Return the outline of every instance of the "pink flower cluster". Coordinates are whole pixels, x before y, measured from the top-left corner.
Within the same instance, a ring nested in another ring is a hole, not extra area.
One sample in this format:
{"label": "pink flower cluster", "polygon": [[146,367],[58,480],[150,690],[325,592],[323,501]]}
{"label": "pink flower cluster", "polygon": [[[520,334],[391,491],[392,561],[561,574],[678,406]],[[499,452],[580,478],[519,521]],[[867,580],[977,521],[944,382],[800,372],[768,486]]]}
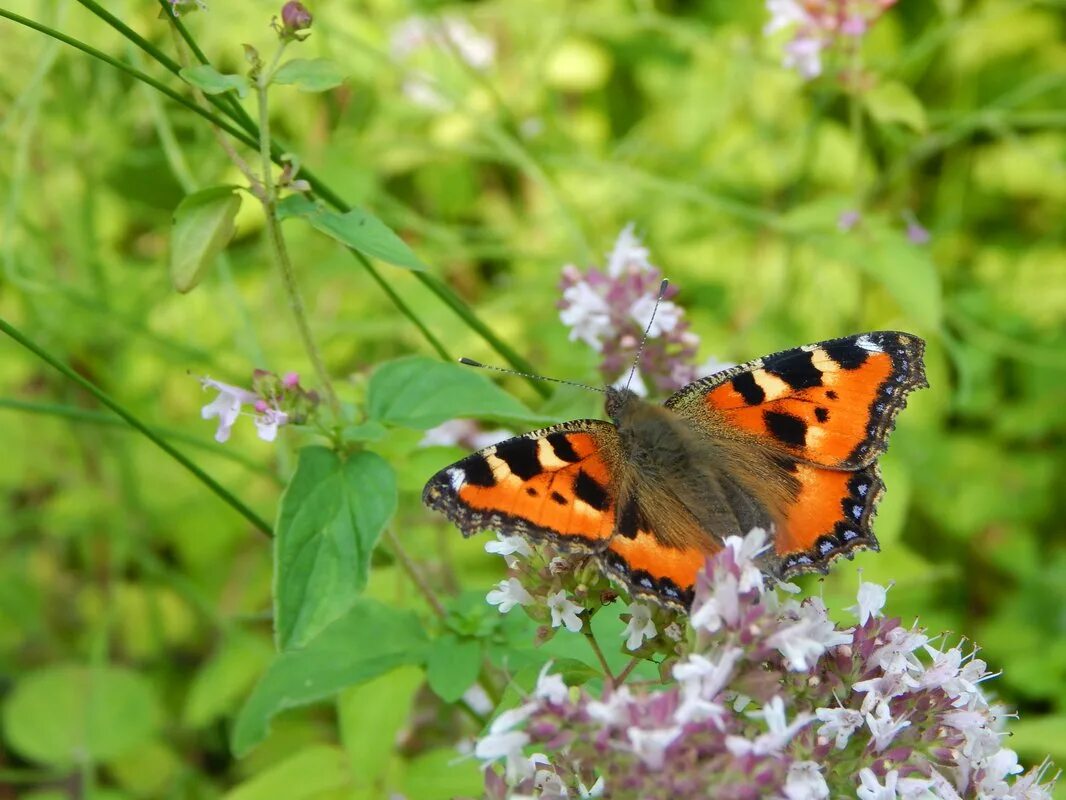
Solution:
{"label": "pink flower cluster", "polygon": [[767,36],[786,29],[792,30],[792,37],[785,47],[784,66],[795,69],[806,79],[813,79],[823,73],[823,53],[839,44],[852,45],[864,36],[871,25],[898,0],[765,0],[770,19],[764,30]]}
{"label": "pink flower cluster", "polygon": [[293,422],[303,423],[318,404],[317,393],[301,388],[298,374],[291,372],[281,378],[270,371],[256,370],[253,375],[252,388],[247,389],[217,381],[205,376],[200,379],[204,389],[212,389],[218,392],[216,398],[201,409],[202,419],[218,419],[218,426],[215,436],[216,441],[223,443],[229,439],[233,425],[241,415],[245,415],[244,406],[250,406],[253,410],[252,416],[259,438],[269,442],[275,441],[279,427]]}
{"label": "pink flower cluster", "polygon": [[[713,798],[811,800],[845,796],[869,800],[901,798],[1051,800],[1047,763],[1023,774],[1016,753],[1003,746],[1002,717],[991,708],[979,684],[991,677],[976,653],[881,616],[887,589],[872,583],[861,583],[853,627],[837,627],[820,598],[794,599],[790,585],[767,589],[754,558],[767,546],[765,533],[757,529],[743,539],[733,536],[700,577],[687,630],[668,669],[674,680],[646,685],[608,685],[602,693],[569,686],[546,666],[527,701],[498,715],[474,748],[486,766],[486,795],[494,800],[517,797]],[[517,544],[509,557],[521,556]]]}
{"label": "pink flower cluster", "polygon": [[712,364],[697,367],[694,362],[700,338],[690,330],[682,308],[670,300],[678,293],[675,285],[668,288],[652,319],[663,275],[649,260],[649,252],[638,239],[630,223],[620,233],[603,269],[592,267],[582,272],[572,265],[564,267],[560,284],[563,297],[558,304],[562,322],[571,328],[570,339],[583,341],[602,355],[600,370],[606,382],[612,384],[625,383],[645,330],[648,336],[641,362],[630,388],[642,396],[648,392],[647,380],[659,392],[673,391],[704,375],[728,365]]}

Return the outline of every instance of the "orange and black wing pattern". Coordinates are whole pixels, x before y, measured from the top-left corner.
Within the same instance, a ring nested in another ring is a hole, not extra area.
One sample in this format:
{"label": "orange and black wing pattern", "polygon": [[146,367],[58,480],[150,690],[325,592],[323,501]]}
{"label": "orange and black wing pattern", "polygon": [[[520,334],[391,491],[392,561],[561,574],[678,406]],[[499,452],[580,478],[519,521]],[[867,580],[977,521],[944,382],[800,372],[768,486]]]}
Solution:
{"label": "orange and black wing pattern", "polygon": [[876,461],[884,451],[896,417],[911,390],[927,386],[923,365],[924,342],[914,335],[883,330],[810,345],[767,356],[697,381],[672,396],[665,404],[698,426],[713,420],[712,429],[734,426],[779,451],[779,466],[791,474],[795,488],[793,499],[775,512],[774,551],[767,555],[767,571],[780,577],[811,571],[825,572],[832,561],[841,556],[852,557],[857,549],[879,549],[871,523],[884,488]]}
{"label": "orange and black wing pattern", "polygon": [[616,515],[615,482],[611,466],[619,449],[617,431],[611,423],[598,420],[577,420],[526,433],[481,450],[436,473],[423,490],[423,503],[450,518],[466,537],[485,530],[550,539],[562,550],[591,553],[602,550],[614,531]]}
{"label": "orange and black wing pattern", "polygon": [[897,414],[905,405],[908,392],[927,385],[923,366],[924,341],[902,332],[884,331],[863,334],[787,350],[715,374],[687,386],[664,403],[684,416],[698,415],[703,408],[744,431],[767,438],[797,460],[832,469],[855,470],[870,464],[884,451]]}

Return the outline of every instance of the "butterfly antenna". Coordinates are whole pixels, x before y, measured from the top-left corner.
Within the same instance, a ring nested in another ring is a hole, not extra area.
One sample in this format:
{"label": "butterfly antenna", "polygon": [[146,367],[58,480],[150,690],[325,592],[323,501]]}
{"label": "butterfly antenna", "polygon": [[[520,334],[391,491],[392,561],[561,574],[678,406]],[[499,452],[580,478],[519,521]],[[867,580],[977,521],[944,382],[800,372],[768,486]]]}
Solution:
{"label": "butterfly antenna", "polygon": [[627,391],[640,363],[647,338],[651,329],[658,308],[669,285],[667,279],[663,279],[661,283],[652,313],[639,344],[637,353],[630,371],[625,387]]}
{"label": "butterfly antenna", "polygon": [[578,387],[584,389],[600,393],[606,393],[605,389],[601,387],[597,387],[573,381],[554,378],[483,364],[474,360],[464,357],[457,359],[461,364],[478,368],[484,369],[531,379],[551,382]]}

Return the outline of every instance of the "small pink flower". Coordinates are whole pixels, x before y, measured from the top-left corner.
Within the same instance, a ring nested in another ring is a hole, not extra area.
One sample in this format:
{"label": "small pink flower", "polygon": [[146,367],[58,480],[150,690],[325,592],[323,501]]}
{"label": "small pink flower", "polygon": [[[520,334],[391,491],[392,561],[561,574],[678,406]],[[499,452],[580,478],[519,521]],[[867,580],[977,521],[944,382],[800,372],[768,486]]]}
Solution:
{"label": "small pink flower", "polygon": [[295,389],[299,384],[299,373],[292,371],[285,373],[282,379],[282,386],[287,389]]}
{"label": "small pink flower", "polygon": [[240,414],[243,405],[256,403],[258,398],[253,392],[205,377],[200,380],[205,389],[210,388],[216,389],[219,393],[215,400],[203,407],[201,411],[203,420],[217,417],[219,422],[215,437],[216,441],[223,443],[228,440],[233,425]]}

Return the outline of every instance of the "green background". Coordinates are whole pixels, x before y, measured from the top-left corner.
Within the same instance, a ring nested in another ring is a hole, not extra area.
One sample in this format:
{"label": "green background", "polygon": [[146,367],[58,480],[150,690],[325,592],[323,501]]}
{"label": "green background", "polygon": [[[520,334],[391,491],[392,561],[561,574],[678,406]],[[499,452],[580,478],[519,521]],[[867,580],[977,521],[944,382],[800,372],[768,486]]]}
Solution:
{"label": "green background", "polygon": [[[595,353],[569,342],[556,310],[561,267],[601,264],[622,225],[633,220],[701,339],[700,357],[731,361],[863,330],[897,328],[926,337],[930,388],[913,396],[882,462],[888,489],[876,527],[883,551],[840,564],[821,586],[831,609],[850,605],[858,578],[893,583],[888,612],[978,643],[999,678],[985,686],[1020,715],[1010,744],[1032,765],[1048,754],[1066,764],[1066,413],[1066,47],[1061,2],[902,1],[869,31],[861,56],[869,83],[850,93],[830,77],[809,83],[780,66],[782,37],[764,38],[765,11],[759,2],[593,2],[321,3],[299,56],[333,58],[348,78],[341,88],[315,95],[281,85],[272,91],[273,130],[346,201],[375,213],[503,339],[547,376],[597,381]],[[479,790],[477,768],[450,748],[476,731],[429,695],[420,666],[405,666],[341,693],[335,702],[278,716],[266,740],[239,759],[227,747],[235,714],[272,658],[270,541],[87,395],[6,337],[0,339],[0,780],[39,800],[87,787],[93,797],[272,798],[280,785],[299,789],[289,797],[381,797],[387,788],[425,799]],[[245,198],[233,242],[188,295],[173,291],[167,267],[172,213],[187,192],[240,179],[203,121],[106,65],[3,18],[0,25],[0,316],[112,395],[268,520],[304,440],[295,432],[268,446],[242,420],[227,446],[215,446],[196,375],[245,384],[254,366],[313,378],[265,247],[262,211]],[[435,353],[346,250],[301,221],[283,223],[316,336],[345,401],[361,401],[374,365],[404,355]],[[461,451],[419,450],[417,431],[394,431],[370,446],[398,471],[399,510],[393,528],[439,585],[480,595],[499,577],[500,561],[429,515],[417,501],[424,479]],[[241,43],[270,48],[272,3],[215,1],[185,22],[221,72],[244,71]],[[481,72],[430,46],[401,62],[389,55],[390,32],[413,13],[461,16],[496,43],[495,65]],[[188,97],[188,89],[76,2],[26,2],[3,5],[146,70]],[[380,263],[380,273],[451,353],[498,364],[503,361],[409,272]],[[377,552],[366,593],[392,607],[426,611],[389,553]],[[556,418],[594,413],[597,398],[566,390],[546,401],[517,379],[503,384],[540,415]],[[174,47],[156,4],[123,2],[107,8],[168,53]],[[423,108],[402,91],[409,69],[431,75],[445,108]],[[914,213],[932,236],[926,246],[908,242],[903,214]],[[858,228],[838,231],[838,214],[862,207]]]}

